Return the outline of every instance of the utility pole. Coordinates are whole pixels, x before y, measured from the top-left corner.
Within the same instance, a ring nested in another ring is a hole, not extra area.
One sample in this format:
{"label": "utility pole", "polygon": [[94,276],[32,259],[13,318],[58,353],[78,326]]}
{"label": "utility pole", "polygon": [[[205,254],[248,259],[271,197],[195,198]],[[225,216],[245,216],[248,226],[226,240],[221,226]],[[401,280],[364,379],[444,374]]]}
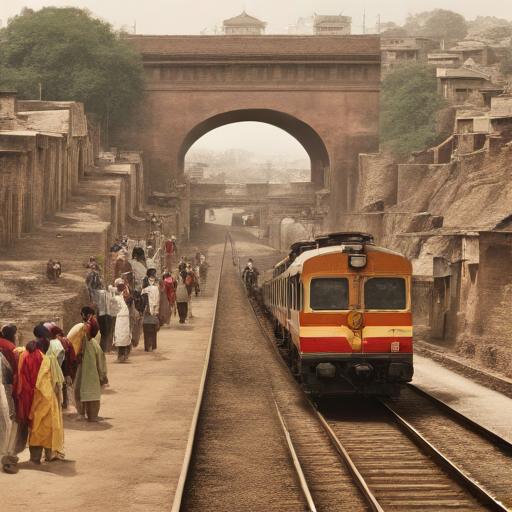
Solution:
{"label": "utility pole", "polygon": [[134,35],[136,35],[136,20],[134,20]]}
{"label": "utility pole", "polygon": [[366,15],[365,17],[365,3],[364,1],[363,8],[363,35],[366,34],[366,30],[365,19]]}
{"label": "utility pole", "polygon": [[42,84],[40,81],[39,86],[39,101],[42,101]]}
{"label": "utility pole", "polygon": [[380,18],[380,12],[377,16],[377,31],[379,35],[381,31],[380,28],[381,23]]}

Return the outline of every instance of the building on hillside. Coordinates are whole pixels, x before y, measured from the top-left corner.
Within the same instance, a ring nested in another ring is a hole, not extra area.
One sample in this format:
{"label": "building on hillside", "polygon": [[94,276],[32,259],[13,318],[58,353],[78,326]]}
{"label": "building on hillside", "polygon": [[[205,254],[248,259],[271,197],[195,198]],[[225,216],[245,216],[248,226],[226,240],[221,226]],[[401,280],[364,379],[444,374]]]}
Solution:
{"label": "building on hillside", "polygon": [[259,20],[258,19],[248,15],[244,10],[242,14],[236,17],[223,21],[223,31],[225,35],[264,35],[267,23]]}
{"label": "building on hillside", "polygon": [[391,37],[381,37],[381,53],[382,59],[381,70],[383,78],[391,71],[408,66],[412,64],[427,63],[429,52],[439,48],[439,42],[433,39],[426,37],[403,37],[395,36]]}
{"label": "building on hillside", "polygon": [[352,18],[348,16],[336,15],[317,15],[315,12],[313,20],[313,35],[351,35],[351,26]]}
{"label": "building on hillside", "polygon": [[490,66],[497,63],[499,59],[491,47],[480,41],[461,41],[456,46],[446,50],[441,50],[428,54],[428,63],[445,68],[458,68],[463,63],[470,59],[478,66]]}
{"label": "building on hillside", "polygon": [[490,75],[484,72],[476,65],[472,59],[468,59],[460,69],[442,68],[437,69],[438,92],[444,99],[448,99],[460,104],[466,102],[475,92],[480,95],[484,104],[490,105],[491,98],[499,94],[503,93],[503,87],[493,84]]}
{"label": "building on hillside", "polygon": [[439,68],[452,69],[460,68],[461,64],[460,55],[458,54],[447,52],[435,52],[437,53],[428,54],[428,63],[433,65]]}

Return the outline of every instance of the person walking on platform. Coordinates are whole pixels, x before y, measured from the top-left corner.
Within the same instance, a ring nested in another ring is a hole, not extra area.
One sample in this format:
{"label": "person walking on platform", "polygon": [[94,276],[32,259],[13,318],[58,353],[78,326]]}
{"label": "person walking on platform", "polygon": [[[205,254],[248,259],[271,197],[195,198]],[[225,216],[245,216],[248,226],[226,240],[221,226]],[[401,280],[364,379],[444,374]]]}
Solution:
{"label": "person walking on platform", "polygon": [[83,419],[87,416],[88,421],[94,422],[98,420],[98,416],[100,408],[101,392],[102,386],[108,383],[107,372],[107,368],[105,356],[96,338],[99,332],[99,327],[97,322],[89,322],[86,328],[86,333],[83,338],[80,352],[76,358],[79,362],[76,374],[75,383],[75,395],[77,412],[79,413],[79,419]]}
{"label": "person walking on platform", "polygon": [[124,292],[126,288],[126,285],[123,279],[119,278],[114,282],[117,290],[115,297],[118,307],[118,311],[116,319],[114,335],[114,344],[118,349],[118,362],[124,362],[128,359],[129,351],[132,341],[131,330],[130,313],[128,305],[125,299]]}
{"label": "person walking on platform", "polygon": [[179,323],[184,323],[187,317],[188,311],[188,306],[190,298],[188,291],[185,284],[184,280],[178,283],[175,294],[176,298],[177,307],[179,318]]}
{"label": "person walking on platform", "polygon": [[192,292],[199,287],[199,280],[196,274],[193,270],[191,264],[187,264],[186,268],[186,272],[184,280],[187,291],[189,296],[188,305],[188,317],[193,318],[191,303],[192,299]]}
{"label": "person walking on platform", "polygon": [[172,268],[174,263],[174,259],[176,256],[177,249],[176,244],[176,238],[177,237],[173,236],[169,239],[168,239],[165,245],[165,255],[166,253],[165,265],[168,269]]}
{"label": "person walking on platform", "polygon": [[122,277],[122,274],[127,274],[128,278],[128,283],[133,286],[134,277],[133,273],[133,269],[130,263],[126,258],[127,251],[125,249],[121,249],[117,254],[118,254],[114,269],[115,279]]}
{"label": "person walking on platform", "polygon": [[61,364],[61,369],[65,380],[62,386],[62,396],[63,394],[62,405],[63,409],[68,408],[68,389],[73,389],[73,383],[75,379],[76,369],[76,355],[72,343],[65,337],[62,329],[57,326],[52,326],[50,330],[52,340],[58,340],[61,344],[64,350],[64,358]]}
{"label": "person walking on platform", "polygon": [[160,290],[154,277],[149,277],[147,286],[141,291],[144,299],[145,307],[143,319],[144,345],[145,351],[151,351],[157,349],[157,333],[160,327],[159,317]]}
{"label": "person walking on platform", "polygon": [[62,385],[64,378],[50,343],[51,333],[43,324],[39,324],[34,329],[35,340],[28,342],[20,357],[16,394],[19,406],[18,412],[20,420],[27,422],[30,429],[28,440],[31,462],[40,463],[44,452],[46,461],[64,458],[63,446],[64,442],[64,436],[62,414]]}

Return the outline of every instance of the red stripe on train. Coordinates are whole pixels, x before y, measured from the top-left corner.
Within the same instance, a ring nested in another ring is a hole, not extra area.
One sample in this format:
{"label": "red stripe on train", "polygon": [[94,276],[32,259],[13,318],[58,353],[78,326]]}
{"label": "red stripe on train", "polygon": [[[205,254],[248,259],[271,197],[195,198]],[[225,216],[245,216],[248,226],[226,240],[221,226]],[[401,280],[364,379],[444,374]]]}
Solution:
{"label": "red stripe on train", "polygon": [[352,353],[353,351],[346,337],[300,337],[300,350],[304,353]]}
{"label": "red stripe on train", "polygon": [[391,353],[391,343],[395,342],[399,342],[399,351],[394,353],[413,353],[412,344],[412,337],[367,337],[363,339],[363,353]]}

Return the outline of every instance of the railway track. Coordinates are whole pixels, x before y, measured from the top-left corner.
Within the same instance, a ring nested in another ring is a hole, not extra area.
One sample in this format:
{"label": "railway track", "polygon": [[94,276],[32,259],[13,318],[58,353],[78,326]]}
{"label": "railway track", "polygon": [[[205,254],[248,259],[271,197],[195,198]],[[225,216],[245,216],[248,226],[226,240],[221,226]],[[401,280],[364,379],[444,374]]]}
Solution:
{"label": "railway track", "polygon": [[270,511],[295,510],[342,511],[365,512],[369,509],[314,416],[308,401],[286,369],[282,367],[263,338],[258,339],[259,329],[239,277],[239,271],[232,266],[226,252],[219,287],[215,325],[212,329],[211,357],[195,433],[190,436],[190,463],[184,466],[181,480],[185,482],[180,497],[176,498],[173,510],[263,510]]}
{"label": "railway track", "polygon": [[[468,432],[471,420],[459,418],[458,426],[465,425],[466,431],[454,431],[451,437],[458,436],[458,452],[451,450],[451,456],[445,455],[445,449],[438,449],[411,424],[395,412],[398,403],[407,410],[406,400],[387,404],[378,400],[359,397],[352,400],[321,400],[317,402],[317,418],[366,499],[371,511],[398,511],[423,510],[427,511],[462,510],[508,510],[498,499],[507,504],[510,498],[510,479],[502,472],[511,466],[510,451],[500,441],[473,424]],[[261,330],[280,361],[284,364],[284,352],[279,350],[270,324],[254,299],[251,302]],[[485,438],[486,448],[480,447],[471,464],[465,456],[475,440],[466,436],[476,435],[481,445]],[[474,463],[481,455],[490,458],[481,472]],[[233,241],[233,264],[240,259]],[[436,430],[432,420],[428,426],[429,434]],[[454,454],[458,454],[458,464],[452,461]],[[414,407],[416,413],[415,420],[419,421],[419,411]],[[478,481],[472,475],[472,471],[479,474]],[[442,434],[435,436],[435,445]],[[451,415],[450,421],[455,422],[455,415]],[[423,422],[421,428],[428,429]],[[443,408],[438,405],[438,412]]]}

